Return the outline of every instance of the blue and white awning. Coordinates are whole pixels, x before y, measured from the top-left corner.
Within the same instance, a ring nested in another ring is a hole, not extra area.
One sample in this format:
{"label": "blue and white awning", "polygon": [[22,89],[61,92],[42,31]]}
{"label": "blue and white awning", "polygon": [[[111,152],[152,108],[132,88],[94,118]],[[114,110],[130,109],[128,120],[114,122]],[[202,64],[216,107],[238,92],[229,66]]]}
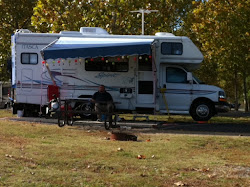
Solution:
{"label": "blue and white awning", "polygon": [[44,60],[50,59],[65,58],[92,58],[99,57],[131,55],[141,55],[146,54],[151,55],[151,45],[154,40],[152,39],[140,39],[118,38],[87,38],[65,37],[60,37],[57,41],[41,50]]}

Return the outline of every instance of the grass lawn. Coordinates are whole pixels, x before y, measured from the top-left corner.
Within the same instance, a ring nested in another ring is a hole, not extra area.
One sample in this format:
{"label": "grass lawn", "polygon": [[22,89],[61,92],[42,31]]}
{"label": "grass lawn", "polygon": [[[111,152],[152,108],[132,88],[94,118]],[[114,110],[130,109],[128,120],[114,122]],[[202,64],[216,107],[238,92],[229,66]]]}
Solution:
{"label": "grass lawn", "polygon": [[[232,137],[220,136],[179,135],[171,134],[155,134],[137,133],[138,141],[134,142],[117,141],[107,140],[107,137],[110,137],[110,133],[104,130],[87,130],[79,126],[59,128],[59,126],[34,123],[10,121],[2,118],[0,122],[0,186],[116,186],[183,186],[249,186],[250,182],[250,137],[236,136]],[[138,155],[143,155],[146,159],[137,159]],[[7,114],[1,114],[2,117]]]}
{"label": "grass lawn", "polygon": [[11,117],[15,117],[18,115],[13,115],[11,110],[4,109],[0,109],[0,118]]}

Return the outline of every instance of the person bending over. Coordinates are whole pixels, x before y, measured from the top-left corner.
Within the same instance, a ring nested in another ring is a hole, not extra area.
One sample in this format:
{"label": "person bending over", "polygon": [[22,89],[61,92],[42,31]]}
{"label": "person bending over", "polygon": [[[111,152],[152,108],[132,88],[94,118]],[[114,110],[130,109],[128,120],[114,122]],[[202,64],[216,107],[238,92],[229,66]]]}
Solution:
{"label": "person bending over", "polygon": [[[100,85],[97,92],[96,91],[92,97],[92,102],[96,103],[95,104],[95,110],[97,113],[97,120],[100,121],[101,121],[101,117],[102,113],[112,113],[113,111],[114,106],[113,105],[113,99],[111,95],[106,90],[104,85]],[[109,121],[113,120],[112,119],[112,115],[109,115]]]}

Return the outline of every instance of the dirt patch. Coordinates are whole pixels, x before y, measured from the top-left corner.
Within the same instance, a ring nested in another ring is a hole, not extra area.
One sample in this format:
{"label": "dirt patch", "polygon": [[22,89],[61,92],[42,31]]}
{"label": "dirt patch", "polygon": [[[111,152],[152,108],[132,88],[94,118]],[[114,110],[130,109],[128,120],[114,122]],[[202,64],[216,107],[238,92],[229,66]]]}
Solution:
{"label": "dirt patch", "polygon": [[219,168],[214,169],[213,173],[211,174],[214,176],[220,177],[235,178],[249,178],[250,180],[250,167],[242,166],[226,165],[224,166],[223,166]]}
{"label": "dirt patch", "polygon": [[1,136],[0,134],[0,142],[3,143],[7,143],[18,146],[22,146],[27,144],[28,142],[28,140],[24,138],[13,136],[15,137]]}

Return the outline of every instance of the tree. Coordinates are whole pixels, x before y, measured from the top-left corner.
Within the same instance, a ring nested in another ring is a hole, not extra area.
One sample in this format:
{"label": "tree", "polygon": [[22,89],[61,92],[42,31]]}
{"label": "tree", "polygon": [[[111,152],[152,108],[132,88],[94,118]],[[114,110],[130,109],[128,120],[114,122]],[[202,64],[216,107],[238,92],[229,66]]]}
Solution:
{"label": "tree", "polygon": [[134,0],[92,0],[87,1],[81,0],[39,0],[37,5],[34,10],[34,14],[32,18],[32,23],[37,31],[44,32],[58,32],[61,30],[79,30],[79,28],[83,26],[88,27],[101,27],[105,29],[110,33],[117,34],[141,34],[141,14],[131,13],[130,11],[142,8],[159,10],[159,13],[152,13],[145,16],[145,34],[153,34],[158,31],[175,32],[180,28],[184,18],[185,18],[192,7],[192,0],[182,1],[184,0],[148,0],[144,1]]}
{"label": "tree", "polygon": [[[189,16],[189,22],[191,26],[191,31],[197,38],[201,46],[202,51],[205,53],[205,60],[207,64],[216,63],[216,71],[213,69],[211,70],[217,74],[217,79],[220,83],[222,87],[227,88],[229,82],[226,82],[231,79],[234,85],[235,92],[233,94],[229,92],[229,95],[234,95],[236,104],[238,103],[238,100],[241,86],[243,87],[244,99],[246,103],[245,111],[248,111],[248,106],[247,87],[246,80],[250,75],[249,68],[250,70],[249,61],[249,34],[248,30],[250,25],[248,17],[250,13],[250,1],[234,0],[224,0],[220,1],[210,0],[196,3],[199,5]],[[210,71],[206,68],[206,72]],[[205,72],[201,73],[205,75]]]}
{"label": "tree", "polygon": [[16,29],[25,28],[30,28],[31,16],[33,13],[33,8],[36,2],[36,0],[18,0],[20,1],[12,0],[0,0],[0,19],[1,23],[0,28],[0,37],[1,41],[0,50],[0,80],[2,81],[6,81],[10,79],[10,72],[7,71],[7,61],[9,57],[10,59],[10,44],[11,34],[13,34]]}

